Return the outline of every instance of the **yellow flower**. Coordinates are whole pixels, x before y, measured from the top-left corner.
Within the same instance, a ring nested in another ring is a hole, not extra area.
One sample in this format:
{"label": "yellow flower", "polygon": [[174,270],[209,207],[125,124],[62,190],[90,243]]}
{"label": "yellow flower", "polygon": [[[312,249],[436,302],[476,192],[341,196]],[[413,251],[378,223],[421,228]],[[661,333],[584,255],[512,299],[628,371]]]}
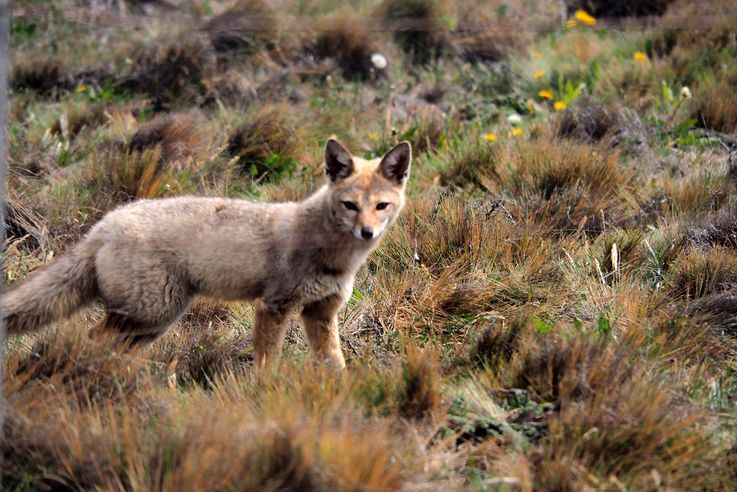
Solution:
{"label": "yellow flower", "polygon": [[81,85],[76,88],[76,92],[79,93],[85,92],[87,89],[87,87],[83,85]]}
{"label": "yellow flower", "polygon": [[591,26],[596,25],[597,22],[595,18],[587,13],[586,11],[582,10],[577,10],[574,15],[575,19],[586,25]]}
{"label": "yellow flower", "polygon": [[540,79],[545,75],[545,71],[543,70],[536,70],[534,74],[535,79]]}
{"label": "yellow flower", "polygon": [[633,59],[638,62],[645,64],[649,61],[647,56],[645,52],[640,51],[636,51],[633,55]]}
{"label": "yellow flower", "polygon": [[550,90],[540,90],[538,93],[539,97],[543,98],[544,99],[549,99],[547,100],[553,99],[554,95],[553,94]]}
{"label": "yellow flower", "polygon": [[554,107],[556,111],[560,111],[566,108],[566,104],[562,101],[557,101],[554,103]]}
{"label": "yellow flower", "polygon": [[523,132],[524,131],[520,128],[515,128],[508,132],[508,137],[518,136],[522,134]]}
{"label": "yellow flower", "polygon": [[533,59],[537,59],[541,58],[542,54],[540,52],[536,51],[532,51],[531,55]]}
{"label": "yellow flower", "polygon": [[484,135],[484,139],[487,141],[494,141],[497,139],[497,135],[493,133],[489,132],[491,133],[487,133]]}
{"label": "yellow flower", "polygon": [[572,28],[576,26],[577,23],[575,19],[568,19],[566,22],[566,24],[568,28]]}

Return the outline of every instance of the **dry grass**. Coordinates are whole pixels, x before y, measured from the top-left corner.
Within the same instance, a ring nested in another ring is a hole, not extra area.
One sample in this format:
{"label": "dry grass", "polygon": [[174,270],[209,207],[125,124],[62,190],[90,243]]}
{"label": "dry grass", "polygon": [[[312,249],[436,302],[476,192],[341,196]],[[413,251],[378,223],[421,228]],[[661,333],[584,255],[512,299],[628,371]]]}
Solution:
{"label": "dry grass", "polygon": [[394,32],[394,39],[413,61],[421,64],[428,63],[451,49],[450,38],[450,30],[447,23],[452,11],[450,3],[444,0],[419,1],[415,0],[403,0],[399,1],[384,1],[378,6],[377,15],[383,19],[390,31]]}
{"label": "dry grass", "polygon": [[267,3],[261,0],[240,0],[225,12],[210,19],[204,26],[204,30],[209,34],[213,48],[219,52],[240,52],[251,53],[270,48],[274,48],[279,29],[276,12],[269,7]]}
{"label": "dry grass", "polygon": [[281,105],[265,105],[249,117],[246,122],[237,127],[228,137],[227,152],[235,159],[240,170],[247,175],[251,175],[255,179],[270,179],[274,176],[279,176],[283,173],[293,172],[296,168],[296,159],[299,155],[300,145],[293,122],[288,119],[286,107]]}
{"label": "dry grass", "polygon": [[204,80],[214,68],[214,57],[208,44],[199,38],[187,38],[185,39],[163,40],[152,46],[141,47],[133,54],[130,72],[119,84],[125,89],[146,94],[152,99],[153,109],[159,111],[183,106],[190,106],[202,100],[206,91]]}
{"label": "dry grass", "polygon": [[691,106],[691,117],[695,119],[699,126],[705,128],[719,132],[731,134],[737,133],[737,96],[732,89],[737,81],[737,75],[715,80],[712,79],[700,86]]}
{"label": "dry grass", "polygon": [[487,7],[481,7],[474,5],[470,5],[459,14],[458,24],[452,33],[452,41],[455,51],[464,59],[470,62],[495,62],[505,59],[511,54],[519,53],[524,50],[530,41],[529,31],[521,30],[513,27],[515,22],[527,22],[524,16],[505,16],[501,18]]}
{"label": "dry grass", "polygon": [[[324,138],[335,135],[360,157],[375,158],[400,139],[411,140],[414,154],[406,208],[358,274],[353,295],[339,315],[348,370],[338,378],[313,363],[297,316],[290,321],[281,367],[267,378],[252,368],[252,308],[199,300],[172,329],[146,349],[131,351],[87,335],[100,314],[94,308],[37,334],[6,340],[3,385],[6,407],[0,486],[9,490],[727,490],[735,489],[733,417],[737,347],[737,237],[731,87],[735,49],[729,1],[674,2],[649,31],[564,25],[556,2],[361,2],[348,6],[322,1],[149,4],[123,9],[62,2],[36,21],[31,6],[17,5],[12,27],[14,56],[8,135],[10,162],[5,283],[14,282],[58,255],[109,210],[130,200],[191,193],[263,200],[299,200],[320,185]],[[588,3],[591,14],[606,17],[632,5]],[[377,50],[390,62],[381,74],[369,58]],[[706,16],[715,18],[714,29],[684,27]],[[645,2],[634,13],[644,14],[665,3]],[[555,112],[555,101],[567,102],[567,110]],[[540,89],[551,90],[554,100],[542,99]],[[688,84],[693,100],[678,94]]]}
{"label": "dry grass", "polygon": [[207,157],[210,145],[211,136],[208,131],[207,123],[202,114],[196,111],[175,113],[156,119],[141,126],[131,137],[126,147],[127,153],[142,153],[148,150],[159,149],[160,164],[173,163],[181,167],[189,162],[195,165]]}
{"label": "dry grass", "polygon": [[377,69],[371,61],[371,56],[382,51],[379,47],[378,38],[379,34],[368,30],[365,22],[360,18],[347,12],[334,14],[322,24],[322,31],[317,34],[314,49],[316,56],[321,59],[330,58],[335,60],[343,75],[348,80],[366,80],[377,77],[385,73],[383,69]]}

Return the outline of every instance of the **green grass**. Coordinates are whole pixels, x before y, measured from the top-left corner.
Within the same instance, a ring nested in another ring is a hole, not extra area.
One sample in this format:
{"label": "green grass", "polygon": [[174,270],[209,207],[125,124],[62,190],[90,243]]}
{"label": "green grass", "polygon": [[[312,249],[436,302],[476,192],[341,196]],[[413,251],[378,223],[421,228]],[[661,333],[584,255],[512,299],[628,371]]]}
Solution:
{"label": "green grass", "polygon": [[[253,371],[250,306],[199,302],[160,340],[144,350],[122,354],[86,335],[101,313],[93,309],[43,331],[6,340],[3,389],[7,404],[1,483],[5,490],[542,490],[733,490],[737,485],[734,390],[737,386],[737,242],[734,238],[737,180],[724,143],[733,142],[737,109],[733,101],[735,12],[725,0],[708,0],[699,11],[677,1],[648,28],[614,28],[605,17],[595,27],[561,24],[558,6],[542,2],[431,2],[423,12],[436,31],[392,33],[393,20],[415,10],[417,1],[364,1],[342,7],[332,0],[285,2],[276,16],[265,2],[241,2],[221,17],[217,4],[193,0],[172,8],[154,2],[146,14],[134,1],[104,7],[116,27],[86,21],[87,6],[59,1],[21,4],[53,13],[45,17],[17,11],[10,26],[13,46],[9,123],[7,286],[63,252],[111,209],[132,199],[193,194],[290,201],[306,196],[321,183],[324,140],[334,135],[356,154],[373,158],[404,138],[412,142],[414,155],[406,209],[359,273],[353,295],[339,317],[348,370],[339,378],[314,365],[298,322],[288,331],[283,364],[270,379]],[[707,35],[679,27],[690,17],[716,23]],[[243,13],[266,15],[262,30],[253,33]],[[366,57],[378,50],[389,62],[380,74]],[[223,27],[231,14],[239,21],[230,31]]]}

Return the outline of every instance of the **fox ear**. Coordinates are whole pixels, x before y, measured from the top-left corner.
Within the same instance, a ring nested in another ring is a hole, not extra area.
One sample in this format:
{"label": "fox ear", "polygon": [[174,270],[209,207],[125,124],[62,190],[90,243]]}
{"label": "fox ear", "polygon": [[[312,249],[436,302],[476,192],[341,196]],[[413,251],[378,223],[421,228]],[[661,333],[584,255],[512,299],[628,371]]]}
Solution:
{"label": "fox ear", "polygon": [[331,181],[347,178],[353,172],[354,166],[353,160],[350,154],[337,140],[329,139],[326,143],[325,148],[324,159],[325,173]]}
{"label": "fox ear", "polygon": [[379,170],[386,179],[393,181],[401,185],[405,183],[409,173],[410,164],[412,155],[411,146],[408,141],[403,141],[387,152],[383,157],[379,165]]}

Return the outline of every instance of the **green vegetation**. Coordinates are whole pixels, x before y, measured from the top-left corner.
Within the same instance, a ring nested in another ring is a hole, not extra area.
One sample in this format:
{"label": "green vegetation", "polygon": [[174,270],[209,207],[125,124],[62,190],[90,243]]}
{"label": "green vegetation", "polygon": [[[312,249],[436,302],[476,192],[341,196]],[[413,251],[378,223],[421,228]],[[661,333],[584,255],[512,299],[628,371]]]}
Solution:
{"label": "green vegetation", "polygon": [[359,1],[345,7],[331,0],[271,2],[245,0],[226,5],[208,0],[98,3],[26,0],[13,5],[6,271],[6,286],[62,253],[108,211],[133,199],[193,194],[284,200],[300,199],[320,184],[324,141],[334,135],[357,155],[377,156],[401,139],[411,140],[415,154],[406,209],[359,274],[351,300],[341,314],[341,338],[349,369],[338,378],[313,365],[298,323],[289,331],[282,365],[273,378],[259,378],[252,369],[251,307],[200,301],[161,339],[147,349],[123,353],[86,335],[101,314],[92,310],[36,334],[6,341],[3,389],[7,404],[2,453],[2,487],[6,490],[729,490],[737,488],[735,425],[737,380],[737,50],[737,12],[730,0],[607,2],[570,0],[563,16],[558,1]]}

